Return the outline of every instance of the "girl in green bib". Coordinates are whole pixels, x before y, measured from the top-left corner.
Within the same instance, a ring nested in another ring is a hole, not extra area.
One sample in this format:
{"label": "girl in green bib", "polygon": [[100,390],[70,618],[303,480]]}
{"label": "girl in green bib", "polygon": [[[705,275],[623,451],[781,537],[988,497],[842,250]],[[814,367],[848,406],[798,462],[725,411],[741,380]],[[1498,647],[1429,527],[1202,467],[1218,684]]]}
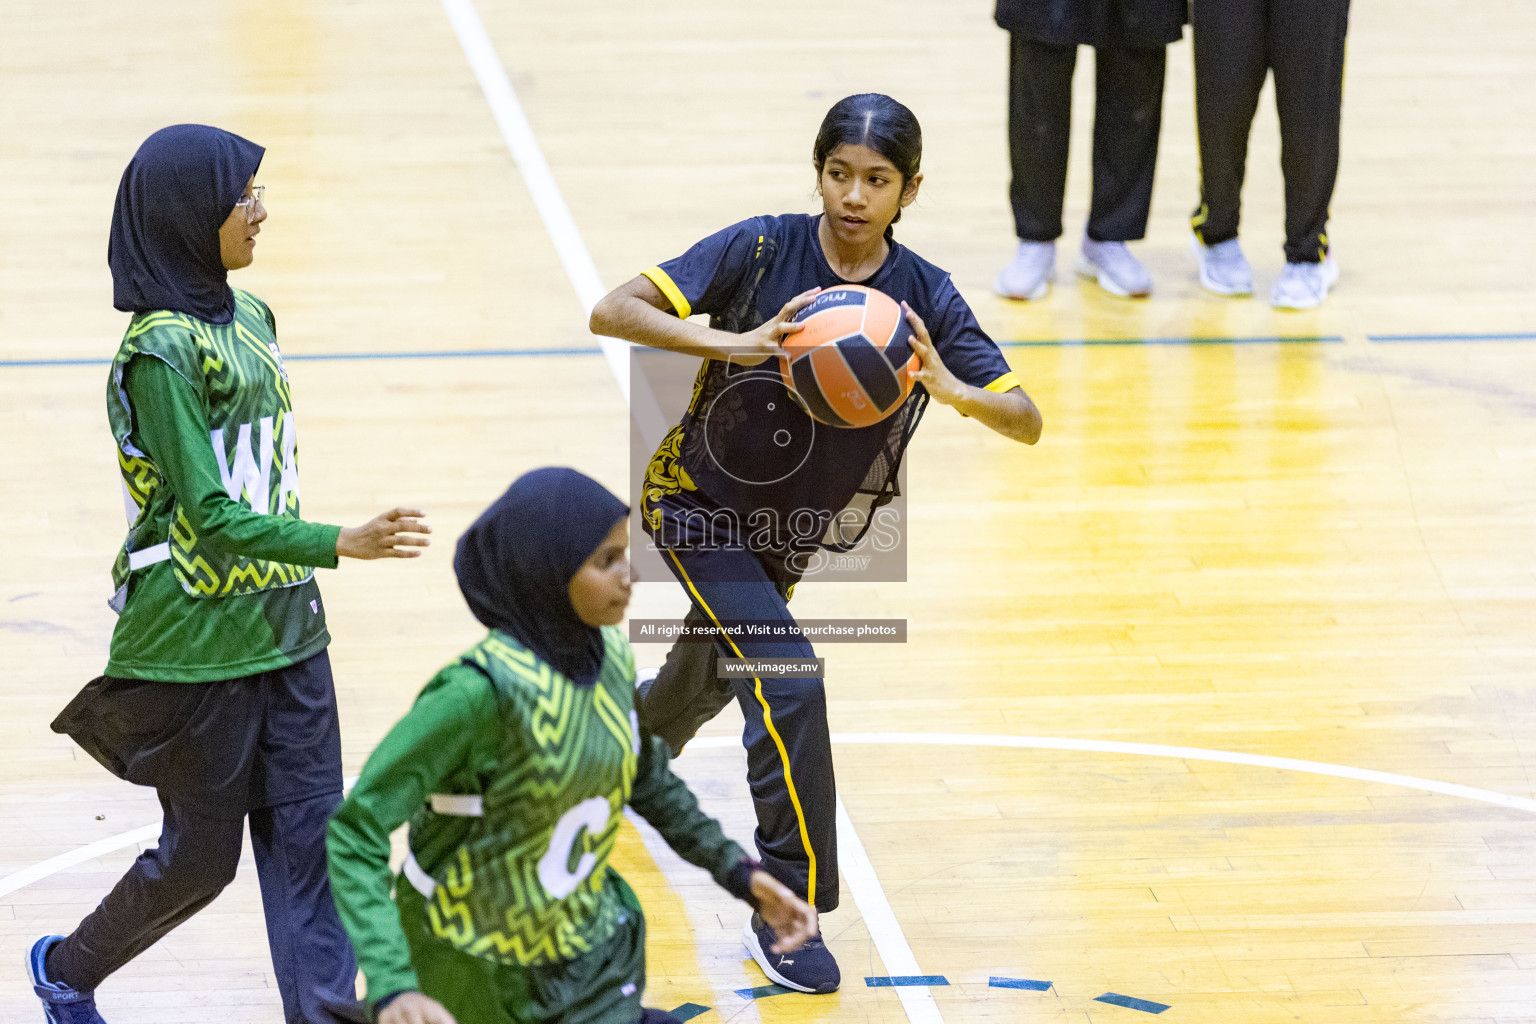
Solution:
{"label": "girl in green bib", "polygon": [[332,1005],[353,998],[356,962],[329,895],[324,829],[342,793],[341,749],[326,616],[314,567],[335,568],[339,558],[414,557],[428,542],[420,511],[398,508],[349,529],[301,517],[294,403],[272,312],[260,298],[229,286],[228,273],[251,265],[266,213],[255,178],[265,150],[242,137],[205,125],[175,125],[156,132],[138,149],[120,181],[108,249],[116,309],[133,314],[109,373],[105,395],[129,525],[113,566],[115,625],[105,671],[77,695],[52,724],[122,779],[155,788],[164,812],[160,836],[71,934],[38,937],[27,956],[27,973],[50,1024],[103,1024],[93,993],[108,977],[214,899],[234,879],[248,823],[275,977],[287,1024],[332,1024]]}
{"label": "girl in green bib", "polygon": [[[366,978],[369,1007],[380,1024],[654,1024],[676,1019],[639,1005],[644,985],[644,919],[636,896],[608,862],[626,804],[648,820],[684,859],[709,871],[719,884],[760,911],[782,938],[775,952],[787,954],[817,933],[817,912],[756,865],[721,829],[668,767],[669,748],[640,727],[633,706],[634,656],[619,624],[630,600],[625,504],[574,469],[546,468],[523,475],[460,538],[454,563],[460,589],[489,634],[439,672],[369,758],[356,787],[331,820],[328,844],[332,890]],[[409,852],[398,878],[389,870],[390,833],[409,821]]]}

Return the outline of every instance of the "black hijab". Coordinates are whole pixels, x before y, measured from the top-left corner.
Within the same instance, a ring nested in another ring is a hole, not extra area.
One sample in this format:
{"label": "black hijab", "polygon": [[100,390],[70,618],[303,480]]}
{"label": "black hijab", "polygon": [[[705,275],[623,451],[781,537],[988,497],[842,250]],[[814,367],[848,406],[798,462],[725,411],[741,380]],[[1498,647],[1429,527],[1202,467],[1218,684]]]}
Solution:
{"label": "black hijab", "polygon": [[599,483],[571,468],[547,467],[524,474],[470,526],[458,542],[453,563],[459,586],[474,616],[487,627],[505,632],[579,686],[594,682],[603,659],[603,642],[600,629],[583,623],[568,598],[570,580],[616,524],[628,517],[629,508]]}
{"label": "black hijab", "polygon": [[168,127],[154,133],[142,144],[122,175],[113,214],[107,257],[114,283],[114,307],[123,311],[175,310],[218,325],[231,322],[235,310],[234,298],[220,254],[218,232],[262,161],[264,148],[231,133],[207,126],[186,124]]}

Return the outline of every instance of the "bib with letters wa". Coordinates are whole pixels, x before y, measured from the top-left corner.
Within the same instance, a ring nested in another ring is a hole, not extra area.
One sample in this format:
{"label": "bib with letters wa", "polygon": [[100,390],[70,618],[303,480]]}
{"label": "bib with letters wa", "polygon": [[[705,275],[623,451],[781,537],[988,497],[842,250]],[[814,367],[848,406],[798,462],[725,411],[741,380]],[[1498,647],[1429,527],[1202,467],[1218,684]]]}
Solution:
{"label": "bib with letters wa", "polygon": [[135,314],[114,360],[106,394],[110,423],[116,443],[130,530],[113,566],[114,606],[120,609],[131,573],[168,559],[182,588],[192,597],[211,598],[247,594],[300,584],[311,578],[314,569],[211,550],[198,536],[181,504],[152,460],[132,443],[137,418],[155,412],[133,408],[123,381],[129,364],[134,358],[153,357],[165,362],[191,385],[202,399],[209,429],[208,437],[186,439],[187,444],[211,444],[227,495],[261,514],[300,518],[295,425],[288,377],[276,343],[274,318],[262,300],[235,288],[236,313],[229,325],[214,325],[185,314],[166,310]]}

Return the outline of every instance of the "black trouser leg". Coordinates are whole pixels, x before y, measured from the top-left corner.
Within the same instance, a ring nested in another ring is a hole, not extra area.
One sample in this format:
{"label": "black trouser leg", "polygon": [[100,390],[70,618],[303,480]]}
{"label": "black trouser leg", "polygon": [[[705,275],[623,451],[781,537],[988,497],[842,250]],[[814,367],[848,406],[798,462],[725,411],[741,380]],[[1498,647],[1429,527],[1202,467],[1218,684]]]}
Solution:
{"label": "black trouser leg", "polygon": [[241,851],[243,823],[239,818],[214,818],[194,812],[161,795],[164,817],[159,843],[154,849],[144,852],[90,915],[67,937],[50,950],[47,966],[49,977],[82,992],[96,989],[107,977],[209,903],[234,879]]}
{"label": "black trouser leg", "polygon": [[1340,127],[1348,0],[1271,0],[1269,38],[1282,143],[1281,162],[1285,188],[1286,230],[1285,254],[1288,262],[1318,262],[1327,254],[1326,224],[1339,164]]}
{"label": "black trouser leg", "polygon": [[[713,643],[678,640],[671,648],[657,676],[643,694],[637,694],[637,712],[641,722],[650,732],[666,740],[674,758],[704,724],[715,717],[734,698],[729,682],[716,678],[717,649]],[[708,619],[695,607],[691,606],[684,620],[691,633],[708,625]]]}
{"label": "black trouser leg", "polygon": [[1059,46],[1037,42],[1011,32],[1009,111],[1009,143],[1012,175],[1010,194],[1018,239],[1027,241],[1050,242],[1062,235],[1062,213],[1070,138],[1071,86],[1077,51],[1075,46]]}
{"label": "black trouser leg", "polygon": [[325,840],[328,817],[343,799],[340,791],[250,812],[250,825],[272,961],[288,1024],[325,1024],[332,1019],[323,1008],[322,992],[341,1000],[353,999],[357,966],[352,947],[335,908],[328,879]]}
{"label": "black trouser leg", "polygon": [[1248,142],[1254,114],[1268,68],[1267,10],[1270,0],[1194,0],[1192,14],[1196,112],[1201,178],[1201,204],[1192,217],[1192,228],[1205,245],[1214,245],[1237,237]]}
{"label": "black trouser leg", "polygon": [[1096,241],[1120,242],[1143,239],[1149,214],[1159,139],[1166,58],[1166,48],[1120,49],[1096,47],[1095,117],[1093,139],[1093,194],[1087,229],[1088,237]]}
{"label": "black trouser leg", "polygon": [[[747,776],[757,818],[756,843],[764,869],[824,913],[835,909],[839,901],[836,831],[836,794],[823,679],[818,677],[792,678],[761,677],[729,680],[744,717],[743,741],[747,754]],[[754,554],[742,548],[668,549],[663,554],[705,622],[725,625],[750,622],[793,625],[784,590]],[[814,650],[805,638],[769,640],[742,635],[734,639],[721,639],[709,655],[744,658],[813,658]]]}
{"label": "black trouser leg", "polygon": [[[758,820],[755,837],[763,867],[823,913],[836,909],[840,900],[836,850],[836,799],[824,685],[822,678],[762,678],[734,679],[737,699],[745,720],[743,742],[747,752],[749,786]],[[813,657],[809,643],[798,644],[741,644],[742,656],[752,657]]]}

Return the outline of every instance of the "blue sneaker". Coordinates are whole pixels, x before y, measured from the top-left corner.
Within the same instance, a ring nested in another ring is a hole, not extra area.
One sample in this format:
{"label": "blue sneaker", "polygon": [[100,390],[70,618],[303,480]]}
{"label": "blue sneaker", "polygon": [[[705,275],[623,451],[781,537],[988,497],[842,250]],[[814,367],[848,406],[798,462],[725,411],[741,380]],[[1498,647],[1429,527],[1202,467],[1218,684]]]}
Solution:
{"label": "blue sneaker", "polygon": [[48,981],[45,965],[46,954],[54,944],[63,940],[63,936],[46,935],[39,938],[31,947],[26,959],[27,970],[35,992],[42,1001],[47,1024],[107,1024],[96,1010],[93,992],[79,992],[61,983]]}
{"label": "blue sneaker", "polygon": [[824,994],[836,991],[840,983],[840,973],[835,960],[819,934],[799,949],[787,954],[774,954],[770,948],[778,940],[773,930],[755,911],[744,925],[743,937],[746,947],[770,981],[796,991],[815,994]]}

